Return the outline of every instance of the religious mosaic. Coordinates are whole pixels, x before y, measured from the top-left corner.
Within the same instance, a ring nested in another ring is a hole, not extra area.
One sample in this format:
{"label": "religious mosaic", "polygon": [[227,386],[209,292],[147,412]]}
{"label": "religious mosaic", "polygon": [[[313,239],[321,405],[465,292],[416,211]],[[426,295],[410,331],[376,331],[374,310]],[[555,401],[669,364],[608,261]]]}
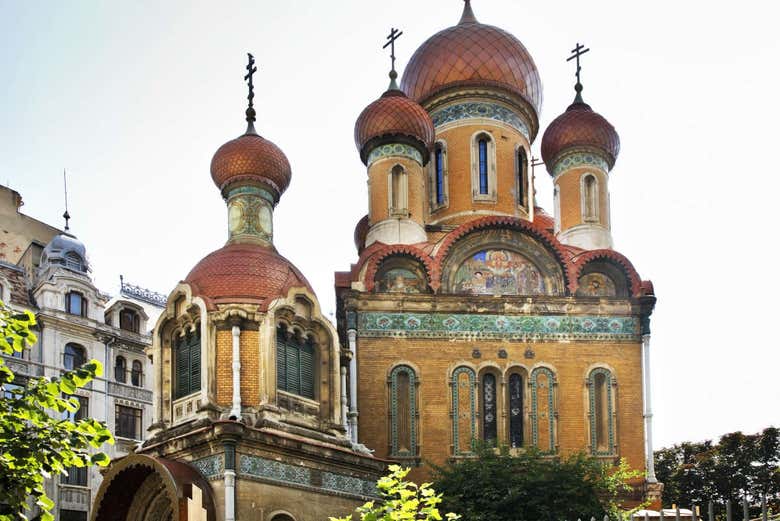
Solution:
{"label": "religious mosaic", "polygon": [[480,118],[490,119],[502,122],[516,129],[528,139],[530,139],[528,129],[525,123],[512,111],[504,106],[493,103],[475,102],[454,104],[433,112],[431,118],[435,127],[448,123],[465,119]]}
{"label": "religious mosaic", "polygon": [[576,292],[577,296],[606,296],[608,297],[617,296],[617,291],[615,283],[610,277],[602,273],[595,272],[586,274],[580,277],[578,281],[579,286]]}
{"label": "religious mosaic", "polygon": [[454,282],[454,292],[469,294],[506,295],[536,295],[545,293],[544,279],[538,269],[525,257],[515,252],[495,249],[479,251],[463,262],[456,272]]}
{"label": "religious mosaic", "polygon": [[381,274],[376,286],[378,292],[415,294],[425,292],[428,287],[422,275],[406,268],[395,268],[388,270]]}

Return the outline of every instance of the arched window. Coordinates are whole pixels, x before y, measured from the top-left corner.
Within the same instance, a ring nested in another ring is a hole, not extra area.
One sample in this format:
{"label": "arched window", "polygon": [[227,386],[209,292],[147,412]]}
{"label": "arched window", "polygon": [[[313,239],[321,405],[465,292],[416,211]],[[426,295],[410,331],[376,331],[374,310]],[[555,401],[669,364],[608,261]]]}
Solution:
{"label": "arched window", "polygon": [[531,414],[530,414],[533,444],[544,454],[554,454],[556,450],[556,416],[554,390],[556,384],[554,373],[548,367],[540,367],[533,370],[531,374]]}
{"label": "arched window", "polygon": [[561,231],[561,214],[560,191],[560,187],[555,183],[554,192],[554,204],[555,210],[554,229],[554,233],[557,234]]}
{"label": "arched window", "polygon": [[124,330],[131,331],[137,333],[139,332],[140,324],[140,318],[139,314],[135,311],[130,309],[122,309],[119,314],[120,322],[120,328]]}
{"label": "arched window", "polygon": [[479,181],[479,193],[482,195],[488,195],[488,141],[486,137],[483,137],[478,140],[478,159]]}
{"label": "arched window", "polygon": [[586,174],[583,179],[583,184],[582,188],[583,192],[582,200],[583,208],[583,221],[598,221],[598,184],[594,175],[590,174]]}
{"label": "arched window", "polygon": [[87,302],[81,293],[74,291],[66,293],[66,312],[70,314],[86,317],[87,315]]}
{"label": "arched window", "polygon": [[69,252],[65,254],[65,264],[67,268],[77,271],[82,272],[84,271],[83,260],[79,255],[73,252]]}
{"label": "arched window", "polygon": [[497,427],[498,423],[497,414],[497,381],[496,376],[492,373],[485,373],[482,378],[481,387],[481,400],[482,440],[487,443],[496,444],[497,440]]}
{"label": "arched window", "polygon": [[132,364],[131,378],[131,382],[133,386],[137,386],[138,387],[142,385],[142,378],[143,374],[142,365],[140,361],[134,360]]}
{"label": "arched window", "polygon": [[407,176],[405,171],[402,166],[396,164],[391,171],[390,180],[390,212],[391,216],[400,216],[404,217],[408,215],[407,182]]}
{"label": "arched window", "polygon": [[174,386],[174,400],[194,393],[200,390],[201,386],[201,342],[199,329],[196,325],[195,331],[191,331],[183,336],[177,338],[174,345],[174,367],[175,371]]}
{"label": "arched window", "polygon": [[454,455],[470,454],[474,451],[476,442],[476,399],[475,395],[476,379],[475,373],[470,367],[460,366],[453,371],[451,382],[452,402],[453,439]]}
{"label": "arched window", "polygon": [[125,358],[121,356],[117,356],[115,366],[115,380],[122,383],[126,383],[126,375],[127,371],[126,362]]}
{"label": "arched window", "polygon": [[510,373],[508,381],[508,407],[509,429],[509,444],[510,448],[518,448],[523,446],[524,442],[524,392],[523,377],[518,373]]}
{"label": "arched window", "polygon": [[495,201],[497,192],[496,187],[496,149],[494,140],[488,132],[478,132],[472,136],[471,149],[472,191],[474,200],[481,201]]}
{"label": "arched window", "polygon": [[390,414],[391,436],[391,456],[400,457],[413,457],[417,455],[417,428],[416,389],[417,379],[414,371],[410,366],[401,365],[393,369],[390,375]]}
{"label": "arched window", "polygon": [[527,199],[528,196],[527,191],[528,182],[527,171],[527,163],[525,151],[523,147],[518,147],[517,151],[516,164],[517,199],[519,206],[527,207],[531,204]]}
{"label": "arched window", "polygon": [[286,514],[278,514],[273,517],[271,521],[296,521],[292,517]]}
{"label": "arched window", "polygon": [[276,353],[277,363],[277,388],[282,391],[302,396],[306,398],[315,399],[315,351],[314,342],[310,339],[304,339],[290,333],[279,327],[277,331]]}
{"label": "arched window", "polygon": [[435,206],[440,206],[444,204],[445,197],[444,186],[444,153],[442,145],[437,145],[434,152],[435,186]]}
{"label": "arched window", "polygon": [[590,425],[590,447],[592,455],[612,455],[616,453],[614,421],[615,412],[613,387],[614,380],[610,371],[605,368],[597,368],[590,372],[588,379],[589,417]]}
{"label": "arched window", "polygon": [[63,358],[63,365],[66,370],[73,370],[86,363],[86,358],[85,349],[77,344],[69,343],[65,346]]}

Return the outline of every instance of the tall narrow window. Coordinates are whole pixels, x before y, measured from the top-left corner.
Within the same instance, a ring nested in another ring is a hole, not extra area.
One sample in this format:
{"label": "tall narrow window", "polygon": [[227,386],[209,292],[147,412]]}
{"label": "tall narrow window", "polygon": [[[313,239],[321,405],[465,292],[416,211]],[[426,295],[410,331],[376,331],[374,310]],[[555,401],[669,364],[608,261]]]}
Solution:
{"label": "tall narrow window", "polygon": [[77,368],[86,363],[86,356],[84,348],[76,344],[68,343],[65,347],[63,358],[63,365],[65,369],[69,371]]}
{"label": "tall narrow window", "polygon": [[125,357],[119,356],[116,358],[115,373],[115,379],[117,382],[126,383],[126,376],[127,370]]}
{"label": "tall narrow window", "polygon": [[66,294],[66,312],[70,314],[86,317],[86,302],[82,294],[74,291],[72,291]]}
{"label": "tall narrow window", "polygon": [[453,373],[451,382],[452,402],[453,439],[454,455],[470,454],[474,451],[476,443],[476,406],[475,399],[476,375],[470,367],[458,367]]}
{"label": "tall narrow window", "polygon": [[556,435],[555,431],[556,417],[554,394],[554,374],[548,367],[538,367],[531,374],[531,422],[533,443],[543,454],[554,454],[556,450]]}
{"label": "tall narrow window", "polygon": [[509,377],[508,386],[509,440],[511,448],[518,448],[523,446],[524,440],[524,424],[523,383],[522,376],[517,373],[512,373]]}
{"label": "tall narrow window", "polygon": [[131,380],[132,386],[137,386],[137,387],[142,385],[142,378],[143,374],[142,365],[140,361],[136,360],[132,363]]}
{"label": "tall narrow window", "polygon": [[517,194],[518,204],[525,207],[529,205],[526,201],[527,171],[527,167],[525,151],[522,147],[519,147],[517,151],[516,164],[517,162]]}
{"label": "tall narrow window", "polygon": [[588,382],[591,453],[595,455],[610,455],[615,454],[614,407],[613,379],[610,370],[603,368],[596,368],[589,374]]}
{"label": "tall narrow window", "polygon": [[484,442],[495,444],[497,440],[497,415],[496,378],[494,374],[490,373],[485,373],[482,379],[482,399],[481,403],[482,409],[482,438]]}
{"label": "tall narrow window", "polygon": [[195,331],[189,332],[184,336],[177,339],[175,345],[174,357],[175,377],[175,389],[174,398],[176,399],[187,396],[200,390],[201,381],[201,346],[199,330],[197,326]]}
{"label": "tall narrow window", "polygon": [[405,171],[400,165],[396,165],[391,171],[390,184],[390,206],[391,214],[404,214],[408,212],[407,205],[407,180]]}
{"label": "tall narrow window", "polygon": [[141,409],[133,408],[119,405],[115,405],[115,434],[120,437],[139,440],[142,438],[141,433]]}
{"label": "tall narrow window", "polygon": [[391,436],[391,456],[402,457],[412,457],[417,455],[416,412],[416,375],[412,368],[405,366],[397,366],[390,374],[390,414]]}
{"label": "tall narrow window", "polygon": [[584,208],[584,220],[588,220],[592,221],[598,219],[598,187],[596,179],[592,174],[587,174],[584,179],[584,192],[583,196]]}
{"label": "tall narrow window", "polygon": [[444,164],[443,151],[441,146],[437,146],[435,150],[435,201],[437,206],[444,204]]}
{"label": "tall narrow window", "polygon": [[313,340],[297,338],[293,335],[288,335],[281,326],[277,331],[276,353],[277,359],[277,388],[282,391],[302,396],[311,399],[315,399],[315,346]]}
{"label": "tall narrow window", "polygon": [[488,143],[487,139],[483,137],[478,140],[478,162],[479,184],[479,193],[482,195],[488,195]]}

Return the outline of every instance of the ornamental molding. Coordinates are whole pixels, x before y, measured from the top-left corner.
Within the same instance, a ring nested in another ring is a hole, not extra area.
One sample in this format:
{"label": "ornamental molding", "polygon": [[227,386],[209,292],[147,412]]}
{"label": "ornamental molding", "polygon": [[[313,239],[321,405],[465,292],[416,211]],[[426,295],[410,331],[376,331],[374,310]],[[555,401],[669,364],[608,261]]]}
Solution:
{"label": "ornamental molding", "polygon": [[556,160],[551,171],[554,178],[566,170],[577,167],[595,167],[605,172],[609,172],[610,168],[606,160],[593,153],[581,152],[575,152],[563,156]]}
{"label": "ornamental molding", "polygon": [[487,119],[501,122],[508,125],[524,135],[526,139],[530,141],[530,133],[528,127],[516,112],[502,105],[496,103],[480,102],[466,102],[449,105],[440,109],[435,110],[431,113],[431,117],[436,128],[446,124],[465,120],[476,119]]}
{"label": "ornamental molding", "polygon": [[400,338],[439,338],[473,340],[482,339],[518,340],[523,341],[546,340],[586,340],[639,341],[639,318],[632,316],[597,316],[538,315],[468,314],[369,312],[359,313],[358,328],[359,335],[371,338],[391,337]]}
{"label": "ornamental molding", "polygon": [[194,467],[208,480],[220,478],[224,475],[224,458],[222,454],[216,454],[192,461],[190,464]]}
{"label": "ornamental molding", "polygon": [[415,148],[409,145],[400,143],[389,143],[373,148],[369,154],[367,161],[367,165],[370,167],[376,161],[390,157],[405,157],[415,161],[422,166],[423,164],[423,158],[421,153]]}

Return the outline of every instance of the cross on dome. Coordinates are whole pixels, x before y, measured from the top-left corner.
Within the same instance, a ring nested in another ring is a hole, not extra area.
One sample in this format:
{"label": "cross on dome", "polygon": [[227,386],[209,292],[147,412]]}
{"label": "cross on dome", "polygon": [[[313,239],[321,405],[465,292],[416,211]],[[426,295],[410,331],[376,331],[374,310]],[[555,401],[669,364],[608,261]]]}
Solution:
{"label": "cross on dome", "polygon": [[575,73],[577,81],[575,86],[575,90],[577,93],[575,99],[575,103],[584,103],[581,94],[583,88],[580,79],[581,68],[580,63],[580,57],[591,50],[578,42],[575,47],[571,52],[571,56],[567,58],[567,62],[572,60],[576,60],[576,73]]}
{"label": "cross on dome", "polygon": [[253,106],[254,91],[253,78],[254,73],[258,70],[255,64],[254,56],[250,53],[247,53],[248,58],[248,62],[246,66],[247,73],[244,77],[244,79],[248,84],[248,107],[246,111],[246,119],[248,123],[247,134],[256,134],[253,123],[256,121],[256,112]]}
{"label": "cross on dome", "polygon": [[392,27],[391,32],[386,38],[388,41],[383,46],[384,49],[390,46],[391,50],[391,70],[389,74],[391,81],[388,90],[400,90],[396,82],[397,74],[395,67],[395,42],[404,32]]}

